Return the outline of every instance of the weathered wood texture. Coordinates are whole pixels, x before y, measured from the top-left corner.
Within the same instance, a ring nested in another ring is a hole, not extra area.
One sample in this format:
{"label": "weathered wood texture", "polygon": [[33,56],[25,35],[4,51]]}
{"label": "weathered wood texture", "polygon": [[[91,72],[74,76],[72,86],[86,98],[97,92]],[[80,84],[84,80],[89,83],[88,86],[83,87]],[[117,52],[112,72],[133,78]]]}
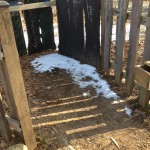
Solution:
{"label": "weathered wood texture", "polygon": [[69,48],[71,51],[70,50],[71,57],[72,57],[81,61],[84,61],[84,34],[83,17],[83,5],[82,0],[69,0],[68,4],[69,8],[70,24],[70,41]]}
{"label": "weathered wood texture", "polygon": [[2,102],[1,90],[0,92],[0,133],[3,138],[5,138],[5,140],[10,141],[12,137],[11,136],[10,128],[8,124],[7,120],[5,116],[5,113]]}
{"label": "weathered wood texture", "polygon": [[105,29],[106,31],[105,24],[105,16],[106,8],[106,4],[104,0],[101,0],[101,50],[100,52],[102,60],[101,64],[102,62],[101,66],[103,70],[104,68],[104,58],[103,55],[104,57],[104,53],[105,39]]}
{"label": "weathered wood texture", "polygon": [[150,66],[150,61],[146,61],[145,63],[149,68]]}
{"label": "weathered wood texture", "polygon": [[143,108],[147,108],[149,103],[150,97],[150,68],[149,64],[150,64],[149,62],[147,62],[143,65],[135,68],[135,80],[139,85],[140,83],[139,94],[139,102],[142,107]]}
{"label": "weathered wood texture", "polygon": [[127,95],[130,95],[132,92],[134,85],[134,74],[136,58],[138,45],[139,35],[140,28],[141,16],[143,0],[132,0],[132,6],[131,21],[130,38],[129,42],[130,44],[130,48],[128,54],[127,64],[126,75],[126,91]]}
{"label": "weathered wood texture", "polygon": [[19,119],[18,116],[17,109],[16,111],[16,106],[13,93],[11,89],[11,84],[9,78],[8,70],[6,68],[6,62],[2,60],[0,62],[0,77],[2,82],[6,97],[8,107],[9,107],[10,116],[17,120]]}
{"label": "weathered wood texture", "polygon": [[29,108],[26,95],[25,90],[23,79],[20,65],[19,58],[17,51],[14,35],[12,25],[11,18],[8,5],[5,2],[6,6],[0,6],[0,26],[1,24],[0,33],[0,37],[3,50],[3,52],[6,64],[6,68],[8,73],[8,79],[10,83],[10,90],[12,91],[14,100],[16,107],[23,134],[25,142],[29,150],[32,150],[36,148],[36,144],[35,137],[32,126],[32,122],[31,121]]}
{"label": "weathered wood texture", "polygon": [[99,0],[84,0],[84,4],[85,20],[86,37],[85,48],[85,52],[86,62],[91,65],[95,66],[99,68],[100,66],[100,17],[101,1]]}
{"label": "weathered wood texture", "polygon": [[[150,25],[150,17],[148,16],[141,16],[141,25],[143,25],[147,27],[149,27]],[[119,16],[119,9],[113,8],[113,15],[115,16]],[[127,12],[126,16],[127,14],[127,20],[131,20],[131,12]]]}
{"label": "weathered wood texture", "polygon": [[58,18],[58,22],[59,36],[59,49],[60,53],[66,55],[70,56],[71,54],[69,46],[70,36],[70,27],[69,14],[68,1],[66,0],[56,0],[57,14]]}
{"label": "weathered wood texture", "polygon": [[[145,44],[143,57],[143,62],[146,61],[150,60],[150,22],[149,20],[149,24],[148,22],[149,26],[148,25],[146,31]],[[149,8],[148,17],[150,17],[150,5]]]}
{"label": "weathered wood texture", "polygon": [[[11,16],[13,27],[15,38],[16,43],[19,56],[23,56],[27,54],[27,51],[25,42],[23,30],[21,21],[21,17],[19,12],[11,12]],[[6,0],[8,1],[10,0]]]}
{"label": "weathered wood texture", "polygon": [[38,18],[39,16],[37,10],[25,10],[24,13],[25,20],[27,29],[28,39],[28,54],[30,55],[36,53],[37,53],[43,50],[43,46],[40,36],[41,38],[39,27],[39,22]]}
{"label": "weathered wood texture", "polygon": [[111,43],[112,27],[112,21],[113,19],[112,14],[113,16],[112,11],[112,0],[106,0],[106,7],[105,12],[106,10],[105,15],[105,30],[106,28],[105,33],[105,38],[104,53],[104,57],[103,55],[104,59],[103,57],[104,63],[103,63],[104,65],[104,71],[108,74],[109,74],[110,64],[110,55]]}
{"label": "weathered wood texture", "polygon": [[11,6],[9,9],[10,12],[18,11],[27,10],[35,9],[39,8],[43,8],[47,7],[54,6],[56,5],[56,1],[54,0],[49,1],[51,2],[42,2],[36,3],[26,4],[14,6]]}
{"label": "weathered wood texture", "polygon": [[119,7],[119,14],[117,22],[117,28],[116,43],[116,62],[115,75],[115,79],[118,85],[120,85],[121,80],[122,76],[122,72],[123,58],[123,53],[125,41],[125,32],[126,34],[125,28],[126,18],[127,20],[126,16],[128,5],[129,0],[120,0]]}
{"label": "weathered wood texture", "polygon": [[147,108],[149,103],[150,97],[150,90],[146,89],[145,88],[141,86],[140,88],[139,95],[139,102],[143,109]]}
{"label": "weathered wood texture", "polygon": [[149,68],[145,65],[139,67],[135,67],[135,80],[140,84],[146,89],[150,90],[150,71],[148,71],[148,68],[150,70],[150,68]]}

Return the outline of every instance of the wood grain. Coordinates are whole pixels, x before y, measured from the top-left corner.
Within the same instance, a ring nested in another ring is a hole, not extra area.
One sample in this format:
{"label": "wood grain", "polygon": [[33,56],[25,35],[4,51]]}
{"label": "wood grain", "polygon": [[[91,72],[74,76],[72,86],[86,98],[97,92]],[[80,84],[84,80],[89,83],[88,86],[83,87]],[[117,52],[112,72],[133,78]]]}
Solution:
{"label": "wood grain", "polygon": [[130,49],[129,49],[127,62],[126,77],[126,91],[127,95],[131,95],[132,91],[133,91],[134,83],[135,65],[137,53],[138,45],[139,35],[141,19],[142,8],[143,4],[143,0],[132,0],[132,7],[131,20],[130,37],[129,41],[130,45]]}
{"label": "wood grain", "polygon": [[103,62],[104,66],[104,69],[105,73],[109,74],[110,64],[110,55],[111,43],[112,27],[112,22],[113,18],[112,11],[112,2],[111,0],[107,0],[105,1],[106,5],[106,7],[105,11],[106,9],[105,16],[105,29],[106,27],[105,34],[105,38],[104,53],[104,64]]}
{"label": "wood grain", "polygon": [[9,11],[12,12],[17,11],[28,10],[42,8],[53,6],[57,5],[56,4],[56,1],[54,0],[52,0],[48,2],[43,2],[35,3],[27,4],[12,6],[10,6]]}
{"label": "wood grain", "polygon": [[117,21],[117,28],[116,43],[116,62],[115,75],[115,79],[118,85],[120,85],[121,80],[122,76],[122,72],[123,60],[123,53],[125,42],[125,32],[126,34],[125,25],[127,17],[127,12],[128,4],[129,0],[120,0],[119,13],[119,15]]}
{"label": "wood grain", "polygon": [[37,147],[31,121],[29,108],[23,80],[20,64],[15,41],[14,34],[12,26],[11,18],[10,14],[9,9],[8,7],[4,7],[0,6],[0,22],[1,26],[0,31],[0,35],[1,43],[3,48],[3,52],[6,64],[6,68],[8,73],[8,78],[10,82],[10,87],[13,94],[14,100],[18,114],[19,119],[21,126],[25,142],[29,150],[32,150],[36,148]]}

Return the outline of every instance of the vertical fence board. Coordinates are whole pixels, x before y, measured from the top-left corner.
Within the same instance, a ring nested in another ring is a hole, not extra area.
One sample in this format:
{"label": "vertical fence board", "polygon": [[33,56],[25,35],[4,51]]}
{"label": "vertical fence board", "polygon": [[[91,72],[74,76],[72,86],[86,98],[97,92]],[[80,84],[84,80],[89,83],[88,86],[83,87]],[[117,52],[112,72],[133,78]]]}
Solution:
{"label": "vertical fence board", "polygon": [[7,120],[5,116],[5,113],[2,102],[2,97],[0,92],[0,133],[4,139],[6,139],[8,141],[12,140],[11,139],[10,127],[9,126]]}
{"label": "vertical fence board", "polygon": [[72,57],[81,61],[84,61],[84,35],[83,18],[83,5],[82,0],[69,0],[68,5],[69,3],[69,7],[70,23],[70,41],[71,57]]}
{"label": "vertical fence board", "polygon": [[139,34],[140,29],[141,15],[142,10],[143,0],[132,0],[132,4],[131,21],[130,38],[129,42],[130,44],[130,48],[128,54],[127,64],[126,75],[126,91],[127,95],[130,95],[132,92],[134,85],[134,74],[136,58],[138,46]]}
{"label": "vertical fence board", "polygon": [[143,109],[147,108],[149,103],[150,98],[149,100],[150,96],[150,90],[148,90],[141,86],[140,88],[139,95],[139,102]]}
{"label": "vertical fence board", "polygon": [[0,63],[0,78],[2,82],[6,97],[8,107],[9,107],[10,116],[17,120],[18,120],[18,116],[15,103],[14,100],[13,94],[11,90],[11,87],[9,79],[8,81],[9,76],[8,75],[8,71],[6,69],[6,64],[5,62],[1,60]]}
{"label": "vertical fence board", "polygon": [[12,22],[15,36],[16,43],[19,55],[22,56],[26,55],[27,53],[26,44],[25,46],[25,41],[23,33],[23,30],[21,22],[20,13],[18,12],[12,12],[11,15]]}
{"label": "vertical fence board", "polygon": [[56,49],[56,47],[54,39],[54,32],[53,21],[53,17],[52,8],[50,7],[46,8],[41,8],[37,10],[39,15],[39,24],[41,31],[41,35],[43,47],[43,50],[54,49]]}
{"label": "vertical fence board", "polygon": [[[11,16],[13,27],[15,38],[18,52],[20,56],[26,55],[27,54],[27,50],[26,48],[24,36],[23,31],[21,20],[21,17],[19,11],[14,11],[16,12],[11,12]],[[18,5],[18,1],[16,0],[6,0],[10,5],[11,6],[16,6]]]}
{"label": "vertical fence board", "polygon": [[[143,63],[145,61],[149,61],[150,59],[150,23],[149,21],[149,25],[146,30],[145,44],[143,57]],[[149,7],[148,17],[150,17],[150,4]]]}
{"label": "vertical fence board", "polygon": [[128,5],[129,0],[120,0],[119,3],[120,1],[119,6],[119,16],[117,20],[117,28],[116,43],[116,62],[115,75],[115,79],[118,85],[120,85],[120,83],[122,76],[122,70],[123,56],[123,52],[125,41],[125,28],[126,16]]}
{"label": "vertical fence board", "polygon": [[28,53],[29,55],[37,53],[43,50],[43,46],[40,38],[39,25],[37,10],[25,10],[24,13],[25,20],[27,29],[28,37]]}
{"label": "vertical fence board", "polygon": [[32,126],[32,122],[31,121],[29,108],[27,100],[27,96],[26,96],[24,84],[21,69],[18,54],[13,31],[10,13],[9,10],[8,4],[4,2],[0,2],[0,26],[1,24],[0,33],[0,37],[3,50],[3,52],[6,64],[6,68],[8,72],[8,79],[6,79],[10,81],[11,92],[12,91],[18,114],[19,120],[21,125],[22,131],[24,138],[26,144],[29,150],[32,150],[36,148],[36,144],[35,137]]}
{"label": "vertical fence board", "polygon": [[102,65],[101,66],[103,70],[104,68],[104,53],[105,39],[105,29],[106,31],[105,24],[105,18],[106,6],[106,2],[103,0],[101,0],[101,54],[102,62],[101,60]]}
{"label": "vertical fence board", "polygon": [[101,3],[100,0],[88,0],[84,1],[85,21],[86,37],[86,43],[85,47],[86,51],[86,59],[88,64],[98,67],[100,67],[100,12],[101,6],[100,8]]}
{"label": "vertical fence board", "polygon": [[112,22],[113,18],[112,11],[112,0],[107,0],[105,1],[106,5],[105,24],[105,29],[106,27],[105,34],[105,38],[104,53],[104,71],[108,74],[109,74],[110,64],[110,55],[111,43],[112,27]]}
{"label": "vertical fence board", "polygon": [[66,0],[56,0],[57,13],[58,17],[58,21],[59,35],[59,50],[61,54],[64,54],[68,56],[70,55],[69,43],[70,39],[70,29],[69,20],[69,16],[68,1]]}

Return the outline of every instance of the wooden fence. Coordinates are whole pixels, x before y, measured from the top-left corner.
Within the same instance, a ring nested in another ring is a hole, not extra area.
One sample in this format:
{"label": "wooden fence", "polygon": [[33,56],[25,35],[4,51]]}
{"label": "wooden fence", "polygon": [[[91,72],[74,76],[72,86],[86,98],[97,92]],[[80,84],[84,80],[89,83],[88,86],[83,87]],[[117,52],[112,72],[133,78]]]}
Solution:
{"label": "wooden fence", "polygon": [[[138,45],[139,39],[140,25],[143,25],[147,27],[146,32],[145,45],[143,55],[142,62],[141,66],[146,61],[150,60],[150,45],[149,47],[150,41],[150,13],[149,11],[147,16],[142,16],[143,0],[132,0],[132,7],[131,12],[128,12],[128,8],[129,0],[120,0],[119,3],[118,9],[114,9],[113,7],[112,0],[107,0],[102,2],[102,21],[101,19],[102,25],[102,29],[101,40],[102,46],[101,44],[103,63],[103,69],[108,75],[111,67],[112,68],[113,68],[115,72],[115,79],[119,86],[121,83],[122,78],[125,78],[126,84],[126,91],[127,95],[131,95],[135,84],[134,80],[135,74],[135,68],[137,55]],[[117,16],[117,20],[116,39],[116,47],[115,51],[116,53],[116,59],[112,61],[110,58],[111,46],[112,26],[113,16]],[[126,68],[123,68],[123,64],[125,44],[126,24],[129,19],[130,21],[130,29],[129,44],[129,48]],[[148,104],[148,101],[150,93],[149,89],[147,89],[147,95],[145,95],[146,100]],[[143,78],[142,75],[141,78]],[[144,96],[143,99],[144,101]]]}
{"label": "wooden fence", "polygon": [[[122,84],[121,83],[122,78],[125,78],[126,82],[126,91],[127,95],[131,95],[134,85],[135,68],[137,55],[138,46],[140,29],[140,25],[142,25],[146,26],[146,32],[145,45],[143,54],[143,58],[142,62],[144,63],[145,61],[150,60],[150,51],[149,47],[150,37],[150,28],[149,30],[150,22],[150,11],[149,11],[147,16],[142,16],[143,1],[144,3],[147,1],[149,4],[149,1],[146,0],[119,0],[118,6],[117,10],[114,6],[113,0],[104,0],[106,1],[101,0],[101,49],[100,53],[101,57],[95,57],[95,61],[93,57],[86,61],[83,61],[92,64],[92,59],[96,67],[98,63],[101,67],[105,72],[105,73],[109,75],[110,69],[112,67],[115,71],[115,79],[118,85]],[[63,2],[59,1],[52,0],[49,2],[45,2],[28,4],[15,6],[11,6],[9,10],[11,12],[24,10],[28,10],[42,8],[55,6],[57,3],[61,2],[61,6]],[[116,39],[115,60],[111,60],[110,54],[111,52],[111,45],[112,41],[111,37],[112,35],[112,31],[113,17],[115,16],[117,17],[116,32]],[[127,59],[127,63],[126,67],[123,67],[124,55],[125,44],[126,24],[129,20],[130,22],[130,26],[129,45],[129,49]],[[132,7],[131,7],[129,12],[128,9],[129,2],[132,3]],[[78,59],[78,57],[74,56],[73,57]],[[90,49],[90,51],[90,56],[92,53]],[[89,53],[85,51],[84,51],[84,53]],[[64,0],[65,4],[67,2]],[[98,38],[94,40],[96,40],[100,37],[96,37]],[[62,31],[60,35],[63,33]],[[86,19],[86,16],[85,18],[82,19]],[[89,37],[92,38],[92,36]],[[74,49],[73,46],[72,49]],[[60,28],[59,31],[61,30]]]}
{"label": "wooden fence", "polygon": [[12,24],[8,3],[0,1],[0,79],[2,82],[5,94],[7,98],[7,104],[9,108],[9,117],[7,113],[6,115],[3,107],[1,93],[0,96],[0,132],[5,139],[9,141],[11,138],[10,128],[11,128],[21,134],[24,138],[24,140],[29,150],[32,150],[36,148],[36,144],[34,132],[32,126],[32,125],[28,103],[24,84],[18,55],[17,50]]}
{"label": "wooden fence", "polygon": [[[142,65],[146,62],[147,67],[141,67],[145,73],[143,77],[142,70],[138,70],[137,81],[145,84],[140,86],[140,101],[143,107],[147,106],[149,101],[150,89],[150,63],[145,61],[150,61],[150,10],[147,16],[142,16],[142,12],[143,0],[132,0],[132,8],[130,12],[128,12],[128,6],[129,0],[119,0],[119,5],[117,9],[113,8],[113,0],[101,0],[101,49],[100,54],[102,59],[100,59],[101,68],[109,75],[111,67],[115,72],[115,79],[119,86],[123,77],[126,81],[126,94],[131,95],[135,82],[135,68],[138,46],[140,28],[140,24],[146,26],[146,33],[144,50],[143,54]],[[10,112],[10,116],[6,116],[0,99],[0,119],[3,120],[0,124],[1,128],[0,129],[4,137],[9,140],[10,136],[9,131],[10,126],[19,132],[23,133],[25,141],[29,149],[34,149],[36,146],[35,138],[33,132],[27,101],[21,71],[16,47],[14,37],[10,15],[10,12],[18,11],[35,9],[48,7],[57,5],[54,0],[50,2],[45,2],[28,4],[9,7],[7,3],[3,2],[0,2],[0,67],[0,77],[3,83],[4,89],[8,100],[8,104]],[[112,33],[113,16],[117,16],[116,43],[116,59],[111,61],[110,52],[111,54]],[[128,20],[130,20],[130,31],[129,48],[127,60],[127,66],[123,67],[124,54],[125,44],[125,34],[126,32],[125,27]],[[97,10],[96,14],[100,13]],[[145,81],[144,77],[147,79]]]}

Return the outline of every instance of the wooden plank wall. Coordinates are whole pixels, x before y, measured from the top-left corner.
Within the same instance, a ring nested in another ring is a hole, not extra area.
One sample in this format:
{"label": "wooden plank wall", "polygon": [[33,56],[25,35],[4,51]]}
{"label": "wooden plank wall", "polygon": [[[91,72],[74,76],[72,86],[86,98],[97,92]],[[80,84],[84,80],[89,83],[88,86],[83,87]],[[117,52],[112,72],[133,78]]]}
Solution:
{"label": "wooden plank wall", "polygon": [[[119,0],[119,4],[118,9],[113,9],[113,0],[104,0],[106,1],[101,0],[101,54],[102,60],[100,64],[101,64],[102,68],[105,72],[105,73],[109,75],[109,71],[112,63],[114,65],[112,65],[115,70],[115,79],[118,85],[122,84],[121,83],[122,78],[125,77],[126,81],[126,92],[129,96],[132,92],[134,83],[134,71],[137,53],[137,47],[139,36],[140,24],[144,25],[147,27],[145,43],[143,62],[150,59],[149,46],[150,40],[150,11],[148,15],[149,16],[142,16],[142,8],[143,0],[132,0],[133,5],[132,6],[131,12],[127,12],[127,11],[129,0]],[[123,62],[124,58],[123,54],[125,43],[125,32],[126,32],[125,28],[127,20],[131,20],[131,26],[130,37],[129,44],[130,42],[130,47],[128,55],[126,72],[127,73],[123,74]],[[113,15],[117,16],[117,23],[116,44],[116,59],[113,63],[110,58],[111,46],[112,24],[113,19]],[[56,5],[55,0],[52,0],[54,1],[44,3],[28,4],[30,6],[26,7],[25,5],[19,6],[14,6],[10,7],[10,11],[16,11],[21,10],[34,9],[43,7],[47,7]],[[68,41],[68,38],[66,38],[66,34],[63,33],[64,38]],[[61,46],[62,41],[60,39],[60,49],[64,49]],[[68,47],[65,47],[66,53],[70,53],[68,52],[67,51]],[[60,14],[64,14],[63,9],[62,12],[57,12]],[[58,0],[57,1],[57,8],[58,6],[58,1],[59,3],[62,1]],[[64,40],[63,43],[68,43]],[[65,5],[60,5],[60,7],[64,6]],[[60,29],[60,35],[62,35]],[[67,0],[62,0],[65,1]]]}
{"label": "wooden plank wall", "polygon": [[[143,58],[143,63],[145,61],[149,61],[150,59],[150,20],[147,25],[146,34],[145,40],[145,44]],[[150,10],[149,8],[148,16],[150,19]],[[149,3],[149,7],[150,9],[150,5]]]}
{"label": "wooden plank wall", "polygon": [[[111,67],[114,69],[115,73],[115,79],[117,84],[121,86],[121,82],[122,78],[126,78],[126,91],[127,95],[131,95],[132,92],[134,87],[134,77],[135,69],[137,54],[139,38],[140,29],[140,25],[144,25],[147,27],[146,34],[144,51],[143,55],[143,62],[149,60],[150,60],[150,45],[149,47],[150,39],[150,12],[148,12],[148,16],[142,16],[143,0],[132,0],[132,7],[131,12],[128,12],[128,8],[129,0],[119,0],[119,5],[117,9],[112,8],[112,4],[113,0],[105,0],[107,1],[102,1],[101,15],[101,22],[102,20],[101,26],[102,32],[101,36],[101,40],[102,46],[101,45],[102,53],[101,51],[103,68],[104,72],[109,75],[110,63],[111,61]],[[116,39],[116,57],[115,61],[112,61],[110,57],[111,40],[112,30],[112,22],[113,16],[117,16],[117,20]],[[130,27],[131,25],[130,32],[129,45],[130,47],[128,52],[127,61],[127,66],[125,72],[123,72],[123,64],[124,56],[123,56],[125,45],[126,21],[130,20]]]}

